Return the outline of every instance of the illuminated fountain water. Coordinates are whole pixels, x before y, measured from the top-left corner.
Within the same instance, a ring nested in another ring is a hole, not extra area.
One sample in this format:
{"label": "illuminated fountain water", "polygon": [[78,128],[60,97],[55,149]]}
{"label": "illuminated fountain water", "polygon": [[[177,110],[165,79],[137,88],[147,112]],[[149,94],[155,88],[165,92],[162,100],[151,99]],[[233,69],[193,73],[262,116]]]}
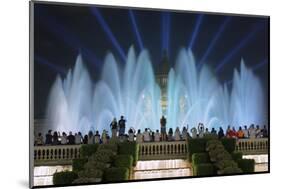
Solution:
{"label": "illuminated fountain water", "polygon": [[[47,110],[49,123],[53,130],[62,131],[69,131],[86,133],[90,130],[109,130],[110,123],[115,116],[118,120],[121,115],[124,115],[127,122],[127,128],[132,127],[139,129],[150,128],[153,130],[159,129],[159,122],[162,112],[160,98],[161,100],[160,88],[156,83],[153,69],[149,57],[148,52],[144,49],[137,57],[133,48],[130,48],[127,56],[127,60],[123,67],[119,65],[111,53],[107,54],[104,63],[100,79],[94,83],[91,79],[87,70],[84,66],[81,56],[78,56],[74,69],[69,71],[65,79],[58,76],[51,90],[49,97],[49,101]],[[253,123],[262,125],[267,123],[265,115],[266,109],[264,94],[259,79],[254,75],[252,71],[245,66],[242,60],[240,70],[235,70],[231,90],[225,85],[221,85],[212,69],[205,65],[198,71],[192,52],[182,48],[179,53],[174,69],[171,68],[168,75],[168,88],[167,127],[170,128],[182,127],[189,123],[190,128],[198,125],[199,121],[203,123],[209,128],[213,127],[217,128],[221,126],[225,129],[229,124],[233,126],[248,125]]]}
{"label": "illuminated fountain water", "polygon": [[170,69],[168,77],[168,102],[167,121],[168,127],[175,128],[176,126],[183,127],[187,124],[191,127],[197,126],[200,122],[205,124],[206,127],[211,128],[217,128],[221,126],[225,128],[229,125],[237,127],[240,126],[254,124],[267,124],[266,115],[264,92],[262,89],[259,79],[253,74],[252,70],[248,69],[242,59],[239,72],[235,68],[231,92],[226,85],[221,85],[218,81],[213,71],[205,64],[200,71],[197,70],[194,58],[192,52],[182,49],[179,54],[176,63],[175,69]]}
{"label": "illuminated fountain water", "polygon": [[161,116],[160,95],[160,88],[155,82],[153,69],[147,51],[143,50],[137,58],[134,49],[130,48],[125,66],[120,69],[114,57],[111,53],[107,54],[104,64],[100,80],[94,84],[91,80],[87,71],[83,65],[81,56],[78,56],[74,69],[69,71],[66,78],[62,80],[59,75],[51,90],[48,106],[48,120],[54,130],[63,131],[71,131],[75,132],[79,131],[86,133],[90,130],[98,130],[100,131],[104,129],[109,130],[110,123],[115,116],[118,120],[122,114],[126,118],[128,127],[134,127],[135,129],[147,127],[154,129],[159,128],[159,117]]}

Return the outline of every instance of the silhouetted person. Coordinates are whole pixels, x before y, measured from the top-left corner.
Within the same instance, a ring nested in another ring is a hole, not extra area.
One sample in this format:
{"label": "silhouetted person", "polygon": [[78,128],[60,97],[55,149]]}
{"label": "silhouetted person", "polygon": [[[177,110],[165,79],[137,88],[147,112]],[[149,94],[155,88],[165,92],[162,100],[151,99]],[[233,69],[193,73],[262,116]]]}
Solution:
{"label": "silhouetted person", "polygon": [[216,128],[212,128],[211,130],[211,134],[216,135],[217,133],[218,132],[214,129]]}
{"label": "silhouetted person", "polygon": [[35,145],[38,145],[39,146],[44,144],[43,137],[41,133],[38,133],[38,135],[35,139]]}
{"label": "silhouetted person", "polygon": [[262,134],[263,136],[261,137],[267,138],[268,136],[268,131],[266,127],[266,126],[265,124],[262,130]]}
{"label": "silhouetted person", "polygon": [[160,135],[159,130],[156,130],[156,133],[154,135],[154,140],[155,142],[159,142],[160,140]]}
{"label": "silhouetted person", "polygon": [[70,145],[74,145],[75,143],[75,136],[71,134],[73,133],[71,132],[70,131],[68,137],[67,135],[68,144]]}
{"label": "silhouetted person", "polygon": [[166,122],[167,122],[165,117],[163,115],[160,120],[160,124],[161,136],[162,141],[166,141]]}
{"label": "silhouetted person", "polygon": [[86,135],[88,134],[84,135],[83,142],[83,144],[88,144],[88,135]]}
{"label": "silhouetted person", "polygon": [[45,144],[47,145],[51,145],[52,143],[52,132],[51,134],[52,130],[49,130],[47,134],[45,136]]}
{"label": "silhouetted person", "polygon": [[249,131],[246,125],[244,125],[243,134],[244,132],[244,138],[249,138]]}
{"label": "silhouetted person", "polygon": [[116,118],[114,118],[110,125],[110,126],[112,133],[112,138],[113,138],[117,137],[117,133],[118,125]]}
{"label": "silhouetted person", "polygon": [[66,145],[67,143],[67,136],[65,132],[63,132],[61,138],[61,143],[62,145]]}
{"label": "silhouetted person", "polygon": [[119,135],[124,135],[125,134],[125,130],[126,124],[125,126],[126,120],[125,121],[124,116],[121,116],[121,118],[118,123],[119,127]]}
{"label": "silhouetted person", "polygon": [[168,141],[172,141],[173,139],[173,129],[171,127],[168,132]]}
{"label": "silhouetted person", "polygon": [[88,136],[88,144],[94,144],[94,135],[92,131],[89,131]]}
{"label": "silhouetted person", "polygon": [[219,140],[220,139],[224,137],[224,132],[221,126],[219,129],[218,136]]}
{"label": "silhouetted person", "polygon": [[143,141],[143,134],[142,134],[140,129],[139,128],[136,136],[136,142],[138,143],[142,143]]}
{"label": "silhouetted person", "polygon": [[94,137],[94,142],[95,144],[99,144],[100,142],[100,135],[98,131],[96,131],[96,133]]}
{"label": "silhouetted person", "polygon": [[59,143],[59,139],[58,141],[59,136],[58,138],[58,133],[55,131],[53,135],[53,140],[52,144],[54,145],[58,145]]}
{"label": "silhouetted person", "polygon": [[135,132],[134,129],[131,127],[128,132],[128,138],[130,142],[134,141],[134,140],[135,134],[134,136]]}

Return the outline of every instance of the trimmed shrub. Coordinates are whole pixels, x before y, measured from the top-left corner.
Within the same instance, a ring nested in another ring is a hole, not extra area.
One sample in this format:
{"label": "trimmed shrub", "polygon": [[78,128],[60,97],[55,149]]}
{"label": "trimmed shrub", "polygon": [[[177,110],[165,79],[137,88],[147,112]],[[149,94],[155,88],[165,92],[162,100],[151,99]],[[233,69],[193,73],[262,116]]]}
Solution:
{"label": "trimmed shrub", "polygon": [[90,168],[91,169],[86,169],[82,171],[78,172],[79,179],[80,178],[102,178],[103,174],[103,171],[98,169]]}
{"label": "trimmed shrub", "polygon": [[237,162],[238,160],[242,159],[243,154],[241,153],[243,152],[233,152],[231,155],[233,160]]}
{"label": "trimmed shrub", "polygon": [[253,173],[255,168],[255,163],[254,159],[241,159],[237,161],[238,165],[238,167],[242,169],[243,173]]}
{"label": "trimmed shrub", "polygon": [[136,164],[138,160],[138,157],[139,147],[137,143],[135,142],[121,142],[123,143],[119,143],[118,146],[119,147],[118,150],[118,154],[121,155],[131,155],[133,158],[133,165],[137,165]]}
{"label": "trimmed shrub", "polygon": [[226,175],[231,174],[235,174],[242,173],[242,170],[240,168],[236,167],[228,167],[224,168],[223,170],[221,170],[220,174]]}
{"label": "trimmed shrub", "polygon": [[206,145],[207,139],[201,138],[196,138],[194,139],[190,139],[189,138],[188,143],[189,159],[191,160],[192,159],[192,155],[195,153],[200,153],[205,152],[206,148]]}
{"label": "trimmed shrub", "polygon": [[71,184],[74,180],[78,178],[78,177],[77,173],[76,173],[72,171],[66,171],[62,172],[58,172],[54,173],[53,178],[53,184],[56,185],[67,185]]}
{"label": "trimmed shrub", "polygon": [[236,143],[236,139],[232,138],[222,138],[221,141],[225,148],[230,154],[235,151]]}
{"label": "trimmed shrub", "polygon": [[238,167],[237,163],[235,161],[231,160],[222,160],[214,164],[216,165],[218,169],[222,170],[228,167]]}
{"label": "trimmed shrub", "polygon": [[129,169],[124,167],[114,167],[106,169],[104,174],[104,178],[106,182],[119,181],[125,181],[129,179]]}
{"label": "trimmed shrub", "polygon": [[84,169],[84,165],[88,162],[88,159],[86,158],[81,158],[79,159],[73,159],[72,162],[72,167],[74,168],[72,168],[74,172],[78,172]]}
{"label": "trimmed shrub", "polygon": [[98,147],[98,151],[101,150],[110,150],[116,153],[117,153],[118,149],[118,148],[117,144],[113,143],[110,143],[106,144],[100,144]]}
{"label": "trimmed shrub", "polygon": [[80,154],[82,158],[87,158],[91,156],[97,151],[99,144],[83,144],[80,149]]}
{"label": "trimmed shrub", "polygon": [[107,164],[105,163],[91,160],[87,162],[84,167],[86,169],[96,169],[103,170],[107,168]]}
{"label": "trimmed shrub", "polygon": [[192,156],[192,164],[195,165],[205,163],[209,163],[209,157],[208,153],[194,153]]}
{"label": "trimmed shrub", "polygon": [[114,166],[117,167],[125,167],[129,169],[133,166],[133,157],[130,155],[117,155],[115,158],[114,162]]}
{"label": "trimmed shrub", "polygon": [[81,178],[83,177],[79,178],[73,181],[72,184],[79,184],[94,183],[102,181],[100,180],[102,179],[92,178]]}
{"label": "trimmed shrub", "polygon": [[99,150],[92,156],[91,156],[89,160],[91,161],[95,161],[99,162],[108,163],[112,162],[114,155],[115,155],[113,151],[109,150],[105,150],[105,149],[103,150]]}
{"label": "trimmed shrub", "polygon": [[215,175],[215,168],[213,164],[209,163],[204,163],[202,164],[198,164],[194,166],[193,167],[193,172],[195,176],[208,176]]}

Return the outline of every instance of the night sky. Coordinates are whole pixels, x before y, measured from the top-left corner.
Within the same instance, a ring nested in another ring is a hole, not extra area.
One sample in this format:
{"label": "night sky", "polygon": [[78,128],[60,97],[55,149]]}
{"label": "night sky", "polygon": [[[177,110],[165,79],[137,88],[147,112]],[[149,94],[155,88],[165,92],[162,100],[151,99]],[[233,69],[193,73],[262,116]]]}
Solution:
{"label": "night sky", "polygon": [[124,64],[123,58],[132,44],[138,54],[142,48],[148,49],[155,70],[159,67],[164,48],[168,52],[170,64],[174,64],[180,48],[191,48],[198,63],[206,62],[215,71],[220,83],[228,82],[231,86],[234,68],[239,68],[241,57],[245,60],[246,66],[251,67],[261,80],[266,92],[268,88],[268,69],[269,65],[268,38],[268,29],[269,21],[267,17],[255,17],[231,15],[226,16],[210,14],[181,12],[170,12],[158,10],[145,10],[122,8],[98,8],[90,6],[56,5],[35,3],[34,16],[34,105],[35,118],[45,117],[45,112],[48,94],[57,74],[64,76],[66,71],[74,66],[77,55],[81,53],[85,64],[94,81],[98,79],[106,53],[112,52],[120,65]]}

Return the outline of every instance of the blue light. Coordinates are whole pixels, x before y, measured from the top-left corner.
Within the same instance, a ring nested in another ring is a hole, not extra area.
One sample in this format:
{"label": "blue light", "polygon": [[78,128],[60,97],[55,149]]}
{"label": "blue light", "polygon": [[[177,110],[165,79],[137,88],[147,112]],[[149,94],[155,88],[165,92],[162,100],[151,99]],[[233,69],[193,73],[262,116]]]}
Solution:
{"label": "blue light", "polygon": [[35,55],[34,58],[34,60],[40,64],[47,66],[49,68],[56,73],[58,73],[62,75],[66,75],[66,70],[63,68],[57,65],[51,63],[45,59],[40,56]]}
{"label": "blue light", "polygon": [[225,18],[219,29],[216,33],[216,35],[215,35],[207,49],[199,62],[198,67],[199,68],[201,67],[205,60],[208,56],[218,40],[222,33],[225,29],[226,25],[230,22],[231,18],[232,17],[229,17]]}
{"label": "blue light", "polygon": [[268,64],[268,59],[266,58],[264,59],[259,63],[252,68],[253,70],[257,70],[261,68],[267,64]]}
{"label": "blue light", "polygon": [[169,51],[170,35],[170,13],[166,12],[164,13],[162,13],[162,52],[165,51],[166,51],[168,56],[169,56]]}
{"label": "blue light", "polygon": [[250,32],[249,33],[246,37],[241,40],[239,44],[232,49],[223,59],[223,60],[219,62],[218,66],[216,68],[216,72],[220,72],[223,66],[228,63],[231,59],[236,54],[253,39],[258,32],[264,28],[264,26],[263,24],[259,24]]}
{"label": "blue light", "polygon": [[136,35],[140,50],[143,50],[144,46],[143,45],[142,39],[138,28],[134,14],[132,10],[129,10],[129,13],[130,19],[132,23],[135,34]]}
{"label": "blue light", "polygon": [[63,24],[59,23],[57,19],[48,14],[48,12],[43,9],[40,9],[40,14],[44,16],[47,19],[44,19],[45,22],[41,24],[46,24],[48,29],[59,39],[63,41],[66,44],[73,50],[76,51],[81,50],[82,54],[85,55],[85,59],[91,63],[95,66],[100,67],[101,65],[101,61],[97,58],[95,54],[82,44],[82,42],[75,36],[78,36],[74,34],[69,30],[65,29],[65,27],[63,27]]}
{"label": "blue light", "polygon": [[112,32],[108,25],[104,19],[102,15],[99,10],[95,7],[92,7],[91,9],[91,13],[96,16],[96,17],[98,21],[109,38],[114,47],[116,48],[121,57],[124,62],[126,62],[126,56],[123,50],[115,37]]}
{"label": "blue light", "polygon": [[205,15],[201,14],[199,15],[198,15],[195,27],[193,31],[193,33],[190,41],[188,47],[190,49],[192,49],[197,36],[200,28],[200,26],[202,22],[204,16]]}

